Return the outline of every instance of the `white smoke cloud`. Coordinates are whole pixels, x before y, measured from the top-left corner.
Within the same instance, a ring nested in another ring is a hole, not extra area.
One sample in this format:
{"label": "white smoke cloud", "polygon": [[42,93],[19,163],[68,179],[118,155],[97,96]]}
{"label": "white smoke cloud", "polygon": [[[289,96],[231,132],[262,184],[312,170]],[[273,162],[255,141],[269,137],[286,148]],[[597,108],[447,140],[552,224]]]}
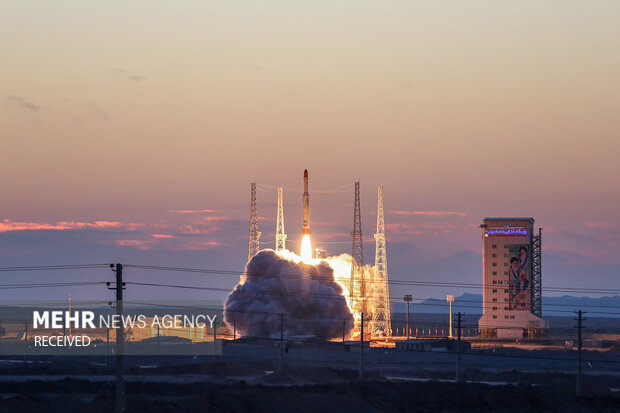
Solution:
{"label": "white smoke cloud", "polygon": [[284,314],[284,336],[303,335],[311,335],[329,339],[342,337],[343,328],[348,336],[354,324],[353,317],[349,309],[341,286],[335,281],[334,271],[326,261],[313,265],[287,259],[272,250],[263,250],[253,257],[246,265],[246,270],[239,283],[229,295],[225,304],[224,321],[231,330],[236,323],[236,331],[243,336],[254,337],[280,337],[280,314]]}

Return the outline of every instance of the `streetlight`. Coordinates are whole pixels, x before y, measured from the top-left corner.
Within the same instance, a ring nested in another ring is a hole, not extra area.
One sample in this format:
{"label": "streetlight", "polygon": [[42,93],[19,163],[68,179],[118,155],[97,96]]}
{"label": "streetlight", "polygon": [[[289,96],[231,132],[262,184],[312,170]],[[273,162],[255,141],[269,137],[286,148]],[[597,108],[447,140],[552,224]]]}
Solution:
{"label": "streetlight", "polygon": [[407,341],[409,338],[409,304],[412,300],[412,295],[406,295],[404,296],[404,300],[406,303],[406,331]]}
{"label": "streetlight", "polygon": [[455,300],[455,296],[453,295],[447,295],[446,298],[447,302],[449,302],[450,308],[450,313],[449,311],[450,316],[449,321],[449,338],[453,338],[452,327],[452,304]]}

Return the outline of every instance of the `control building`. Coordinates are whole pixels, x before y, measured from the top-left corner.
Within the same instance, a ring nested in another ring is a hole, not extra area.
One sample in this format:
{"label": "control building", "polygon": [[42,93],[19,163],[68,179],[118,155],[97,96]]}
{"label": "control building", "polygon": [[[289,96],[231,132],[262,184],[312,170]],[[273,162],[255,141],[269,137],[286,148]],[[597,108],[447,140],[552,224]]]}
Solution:
{"label": "control building", "polygon": [[542,319],[541,258],[541,228],[534,234],[534,218],[485,218],[481,226],[483,245],[483,314],[479,321],[479,329],[482,337],[495,338],[513,338],[534,337],[542,334],[546,328],[546,322]]}

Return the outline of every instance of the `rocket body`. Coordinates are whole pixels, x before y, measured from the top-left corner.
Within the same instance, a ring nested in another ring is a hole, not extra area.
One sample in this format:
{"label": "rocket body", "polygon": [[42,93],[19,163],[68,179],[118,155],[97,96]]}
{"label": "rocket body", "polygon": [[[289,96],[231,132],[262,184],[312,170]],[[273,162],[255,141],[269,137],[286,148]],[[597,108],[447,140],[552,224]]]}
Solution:
{"label": "rocket body", "polygon": [[304,191],[302,197],[302,235],[310,234],[309,205],[308,179],[308,173],[307,168],[304,172]]}

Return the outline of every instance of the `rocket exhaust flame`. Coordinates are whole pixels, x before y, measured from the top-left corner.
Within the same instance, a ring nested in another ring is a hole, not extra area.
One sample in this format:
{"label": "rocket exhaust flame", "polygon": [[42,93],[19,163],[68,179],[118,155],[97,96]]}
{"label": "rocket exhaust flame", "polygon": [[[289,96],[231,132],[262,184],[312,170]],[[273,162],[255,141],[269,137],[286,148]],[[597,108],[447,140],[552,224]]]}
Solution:
{"label": "rocket exhaust flame", "polygon": [[301,257],[303,262],[306,263],[311,263],[312,259],[312,249],[310,235],[308,234],[304,234],[302,238],[301,249]]}

